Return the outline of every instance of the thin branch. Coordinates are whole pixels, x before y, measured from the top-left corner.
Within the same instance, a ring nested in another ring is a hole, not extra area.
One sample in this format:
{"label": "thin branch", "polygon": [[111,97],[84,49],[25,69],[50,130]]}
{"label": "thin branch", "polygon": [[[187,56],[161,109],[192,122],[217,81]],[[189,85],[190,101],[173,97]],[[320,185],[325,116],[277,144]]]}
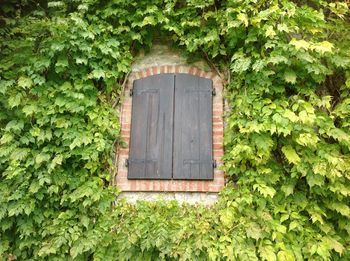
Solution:
{"label": "thin branch", "polygon": [[[131,72],[130,70],[126,75],[121,86],[122,87],[121,91],[121,95],[125,94],[124,93],[126,83],[129,76]],[[113,109],[119,104],[120,98],[121,97],[117,97],[112,106]]]}
{"label": "thin branch", "polygon": [[225,80],[225,79],[218,69],[210,59],[207,53],[202,49],[203,54],[204,52],[205,58],[209,64],[211,68],[215,70],[215,71],[224,82]]}
{"label": "thin branch", "polygon": [[[119,157],[118,159],[119,141],[119,137],[117,137],[114,141],[112,145],[112,154],[114,157],[114,163],[111,169],[110,170],[111,180],[110,182],[111,186],[115,186],[115,178],[117,174],[118,170],[118,163]],[[124,95],[125,87],[129,76],[131,72],[130,70],[125,76],[123,82],[121,86],[121,92],[119,98],[118,96],[112,106],[113,109],[118,105],[120,100],[120,96],[125,96]],[[120,115],[119,122],[121,122],[121,113]]]}

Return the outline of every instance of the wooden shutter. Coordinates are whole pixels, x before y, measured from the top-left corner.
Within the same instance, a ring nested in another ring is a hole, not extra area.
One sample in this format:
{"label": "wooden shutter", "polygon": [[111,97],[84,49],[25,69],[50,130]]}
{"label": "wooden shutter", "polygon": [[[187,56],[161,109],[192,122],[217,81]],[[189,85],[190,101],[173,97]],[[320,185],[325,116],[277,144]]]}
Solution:
{"label": "wooden shutter", "polygon": [[160,74],[134,81],[133,92],[130,149],[128,164],[128,179],[171,179],[172,175],[173,114],[174,86],[174,74]]}
{"label": "wooden shutter", "polygon": [[212,135],[212,81],[207,79],[187,74],[175,74],[175,101],[174,124],[173,171],[173,179],[187,179],[208,180],[213,179]]}

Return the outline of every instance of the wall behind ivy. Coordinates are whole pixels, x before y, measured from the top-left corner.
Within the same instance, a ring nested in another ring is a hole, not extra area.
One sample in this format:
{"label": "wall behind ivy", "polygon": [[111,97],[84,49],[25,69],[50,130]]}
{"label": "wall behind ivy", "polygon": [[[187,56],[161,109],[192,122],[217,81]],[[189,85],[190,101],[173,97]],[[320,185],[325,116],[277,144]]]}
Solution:
{"label": "wall behind ivy", "polygon": [[[0,260],[207,260],[350,260],[350,95],[349,10],[347,1],[257,1],[253,0],[227,1],[190,0],[186,1],[106,1],[87,0],[77,1],[43,1],[9,0],[0,6],[0,254]],[[118,115],[113,107],[118,105],[124,79],[137,52],[150,48],[155,37],[165,37],[186,54],[191,62],[204,56],[226,81],[225,94],[230,107],[226,117],[224,168],[231,182],[222,193],[219,203],[211,208],[196,206],[179,206],[175,203],[143,203],[133,206],[120,202],[112,206],[117,192],[111,185],[113,145],[120,143]]]}

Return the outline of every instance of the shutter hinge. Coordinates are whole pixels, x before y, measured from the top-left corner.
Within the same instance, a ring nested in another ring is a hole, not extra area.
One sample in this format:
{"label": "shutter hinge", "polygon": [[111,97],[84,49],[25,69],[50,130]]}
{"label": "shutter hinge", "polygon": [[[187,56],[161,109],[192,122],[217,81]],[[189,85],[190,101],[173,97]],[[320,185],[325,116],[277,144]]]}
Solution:
{"label": "shutter hinge", "polygon": [[130,93],[130,96],[133,96],[133,88],[131,88],[130,91],[129,95]]}
{"label": "shutter hinge", "polygon": [[125,167],[127,167],[128,169],[129,165],[129,159],[126,159],[125,162]]}
{"label": "shutter hinge", "polygon": [[212,95],[215,96],[216,96],[216,89],[214,87],[212,90]]}
{"label": "shutter hinge", "polygon": [[213,168],[217,168],[217,164],[216,160],[213,160]]}

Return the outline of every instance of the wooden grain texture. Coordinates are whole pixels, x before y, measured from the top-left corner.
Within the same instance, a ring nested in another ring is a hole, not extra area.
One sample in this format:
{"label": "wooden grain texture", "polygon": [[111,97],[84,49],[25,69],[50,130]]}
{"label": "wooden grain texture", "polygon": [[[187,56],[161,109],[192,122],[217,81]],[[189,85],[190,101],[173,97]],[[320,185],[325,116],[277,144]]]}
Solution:
{"label": "wooden grain texture", "polygon": [[160,74],[134,81],[132,108],[131,131],[128,178],[131,179],[171,179],[172,175],[173,127],[174,74]]}
{"label": "wooden grain texture", "polygon": [[174,125],[173,170],[173,179],[209,180],[213,179],[212,133],[212,81],[204,78],[187,74],[176,74],[175,77]]}

